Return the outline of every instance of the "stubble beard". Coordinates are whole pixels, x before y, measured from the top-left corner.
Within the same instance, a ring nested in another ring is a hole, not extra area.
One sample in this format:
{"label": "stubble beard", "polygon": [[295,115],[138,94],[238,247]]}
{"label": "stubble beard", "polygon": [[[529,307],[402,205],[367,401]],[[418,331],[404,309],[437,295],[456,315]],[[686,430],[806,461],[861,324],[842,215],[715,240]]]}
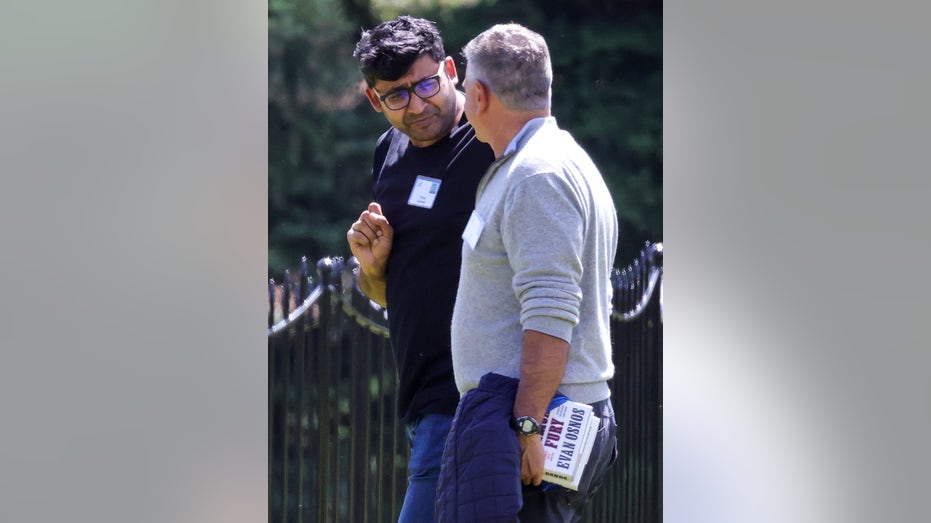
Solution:
{"label": "stubble beard", "polygon": [[451,103],[448,103],[446,108],[441,108],[433,106],[428,108],[422,113],[410,119],[412,122],[425,117],[430,117],[430,122],[428,127],[420,127],[413,123],[404,122],[406,133],[413,141],[422,142],[436,142],[447,136],[455,125],[456,107],[456,102],[454,97]]}

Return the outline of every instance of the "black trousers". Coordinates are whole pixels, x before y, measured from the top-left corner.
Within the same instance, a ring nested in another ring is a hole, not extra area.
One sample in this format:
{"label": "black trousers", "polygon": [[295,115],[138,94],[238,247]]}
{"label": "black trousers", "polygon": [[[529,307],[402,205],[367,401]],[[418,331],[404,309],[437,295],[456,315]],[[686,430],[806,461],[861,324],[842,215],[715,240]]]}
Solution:
{"label": "black trousers", "polygon": [[613,406],[609,398],[592,404],[594,414],[600,418],[599,431],[577,492],[553,485],[546,489],[533,486],[522,486],[523,505],[518,515],[520,522],[577,522],[581,520],[583,509],[603,482],[607,472],[617,459],[617,428]]}

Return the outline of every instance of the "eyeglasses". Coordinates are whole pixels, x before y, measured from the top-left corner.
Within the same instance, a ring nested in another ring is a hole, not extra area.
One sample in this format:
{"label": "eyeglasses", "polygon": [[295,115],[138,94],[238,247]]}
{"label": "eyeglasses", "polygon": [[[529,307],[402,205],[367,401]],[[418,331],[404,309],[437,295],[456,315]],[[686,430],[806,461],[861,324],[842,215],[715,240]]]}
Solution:
{"label": "eyeglasses", "polygon": [[439,92],[441,84],[440,79],[441,74],[438,71],[438,74],[425,78],[415,83],[410,88],[400,88],[392,91],[382,96],[379,94],[379,98],[390,110],[400,110],[405,108],[409,105],[411,98],[411,93],[415,94],[420,98],[425,100],[435,95]]}

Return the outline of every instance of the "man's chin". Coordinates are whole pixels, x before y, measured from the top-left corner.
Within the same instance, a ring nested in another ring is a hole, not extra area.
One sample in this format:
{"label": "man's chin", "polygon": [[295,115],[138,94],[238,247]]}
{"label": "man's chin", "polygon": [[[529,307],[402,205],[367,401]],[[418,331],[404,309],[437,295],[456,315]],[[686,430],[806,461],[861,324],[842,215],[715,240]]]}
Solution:
{"label": "man's chin", "polygon": [[429,117],[424,119],[416,121],[406,124],[411,134],[429,135],[437,133],[441,123],[439,119],[435,117]]}

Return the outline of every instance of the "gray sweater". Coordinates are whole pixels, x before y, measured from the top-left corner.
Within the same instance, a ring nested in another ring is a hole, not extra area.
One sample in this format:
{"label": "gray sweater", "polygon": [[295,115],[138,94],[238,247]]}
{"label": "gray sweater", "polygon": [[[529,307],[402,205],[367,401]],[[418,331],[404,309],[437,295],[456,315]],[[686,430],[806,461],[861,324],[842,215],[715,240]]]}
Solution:
{"label": "gray sweater", "polygon": [[478,186],[475,210],[463,235],[462,268],[451,328],[452,359],[457,386],[461,394],[477,386],[481,377],[489,371],[519,379],[523,329],[535,330],[570,342],[569,361],[559,390],[574,400],[590,404],[611,396],[606,381],[614,375],[611,356],[610,321],[612,290],[610,279],[618,238],[617,216],[612,198],[596,166],[568,133],[559,129],[553,117],[530,120],[497,161],[493,163]]}

